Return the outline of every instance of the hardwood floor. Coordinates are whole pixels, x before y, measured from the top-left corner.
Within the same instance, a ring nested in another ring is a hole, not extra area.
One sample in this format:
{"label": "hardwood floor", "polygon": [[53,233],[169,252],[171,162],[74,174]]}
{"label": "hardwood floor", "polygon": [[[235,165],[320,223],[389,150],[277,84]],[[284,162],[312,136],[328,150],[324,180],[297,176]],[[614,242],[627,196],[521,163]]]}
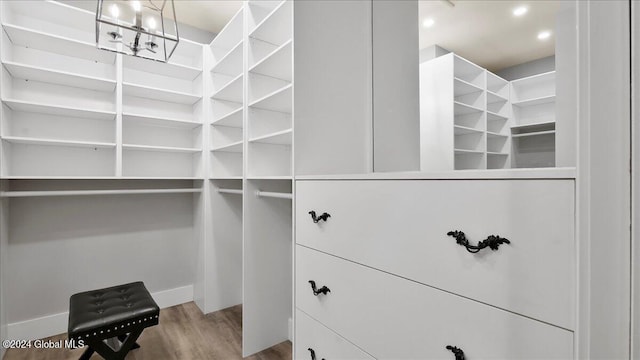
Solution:
{"label": "hardwood floor", "polygon": [[[160,325],[145,329],[138,341],[141,347],[128,353],[127,360],[193,360],[218,359],[225,360],[242,359],[241,353],[242,333],[242,309],[241,305],[205,315],[204,316],[194,302],[184,304],[161,310]],[[8,349],[3,360],[77,360],[83,352],[85,348],[73,350],[65,349],[26,349],[22,350]],[[291,359],[291,343],[286,341],[247,358],[251,360],[270,360]],[[66,339],[66,333],[48,338],[54,341]],[[99,355],[95,354],[90,358],[94,360],[103,359]]]}

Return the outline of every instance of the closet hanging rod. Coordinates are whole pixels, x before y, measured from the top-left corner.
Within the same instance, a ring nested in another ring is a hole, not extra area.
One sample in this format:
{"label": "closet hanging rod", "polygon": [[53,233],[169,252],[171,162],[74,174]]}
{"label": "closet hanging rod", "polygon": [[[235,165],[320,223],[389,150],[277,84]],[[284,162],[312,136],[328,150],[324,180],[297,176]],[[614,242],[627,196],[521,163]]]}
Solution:
{"label": "closet hanging rod", "polygon": [[193,188],[177,188],[175,189],[134,189],[112,190],[81,190],[39,191],[8,191],[0,192],[0,197],[6,198],[13,197],[37,197],[60,196],[75,196],[98,195],[109,195],[132,194],[145,194],[194,193],[201,192],[201,189]]}
{"label": "closet hanging rod", "polygon": [[241,189],[231,189],[223,188],[219,188],[217,189],[218,193],[233,194],[243,195],[243,190]]}
{"label": "closet hanging rod", "polygon": [[259,190],[257,191],[256,192],[256,196],[261,197],[281,198],[284,199],[293,199],[292,195],[291,193],[271,192],[263,191]]}

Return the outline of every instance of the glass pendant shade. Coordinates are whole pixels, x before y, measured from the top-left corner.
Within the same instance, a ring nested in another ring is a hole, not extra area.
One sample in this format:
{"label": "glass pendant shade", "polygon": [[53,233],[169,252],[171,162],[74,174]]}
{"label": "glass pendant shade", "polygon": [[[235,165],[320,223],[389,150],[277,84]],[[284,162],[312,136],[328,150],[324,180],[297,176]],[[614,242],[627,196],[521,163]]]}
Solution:
{"label": "glass pendant shade", "polygon": [[173,0],[98,0],[96,14],[96,44],[99,49],[107,50],[129,55],[163,62],[167,62],[175,50],[179,42],[179,37]]}

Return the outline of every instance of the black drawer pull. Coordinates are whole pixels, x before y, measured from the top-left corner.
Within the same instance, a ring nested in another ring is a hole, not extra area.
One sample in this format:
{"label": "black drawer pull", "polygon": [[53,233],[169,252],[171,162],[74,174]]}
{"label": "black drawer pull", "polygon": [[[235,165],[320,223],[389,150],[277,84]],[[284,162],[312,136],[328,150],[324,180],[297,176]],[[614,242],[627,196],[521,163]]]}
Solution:
{"label": "black drawer pull", "polygon": [[[312,360],[316,360],[316,356],[315,352],[312,348],[308,348],[309,353],[310,351],[311,357]],[[324,358],[321,360],[325,360]]]}
{"label": "black drawer pull", "polygon": [[463,231],[451,231],[447,233],[448,236],[452,236],[456,239],[456,243],[460,245],[465,247],[470,253],[477,253],[481,250],[487,247],[494,251],[498,250],[499,246],[502,244],[510,244],[510,241],[497,235],[492,235],[488,236],[485,240],[479,242],[477,246],[470,245]]}
{"label": "black drawer pull", "polygon": [[331,217],[331,215],[325,212],[319,216],[317,216],[315,211],[311,210],[313,211],[309,211],[309,215],[310,214],[312,218],[314,223],[317,223],[322,220],[326,222],[329,217]]}
{"label": "black drawer pull", "polygon": [[311,280],[309,280],[309,282],[311,285],[312,290],[314,295],[317,296],[322,293],[324,295],[331,291],[330,290],[328,287],[324,286],[323,286],[319,289],[316,288],[316,284],[315,281]]}
{"label": "black drawer pull", "polygon": [[464,351],[461,349],[457,347],[449,345],[448,346],[447,344],[446,349],[452,351],[455,356],[455,360],[465,360],[465,358]]}

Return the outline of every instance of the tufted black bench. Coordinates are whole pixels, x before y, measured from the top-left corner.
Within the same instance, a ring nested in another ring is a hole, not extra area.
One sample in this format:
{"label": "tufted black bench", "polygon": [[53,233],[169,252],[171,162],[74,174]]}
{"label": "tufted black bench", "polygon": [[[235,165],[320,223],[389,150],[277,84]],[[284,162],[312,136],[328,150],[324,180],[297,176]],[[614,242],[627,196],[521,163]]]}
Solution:
{"label": "tufted black bench", "polygon": [[79,360],[88,360],[95,351],[107,360],[124,359],[129,350],[140,347],[135,342],[145,328],[159,324],[159,308],[141,281],[127,284],[84,292],[72,295],[70,301],[68,332],[69,340],[82,340],[88,347]]}

